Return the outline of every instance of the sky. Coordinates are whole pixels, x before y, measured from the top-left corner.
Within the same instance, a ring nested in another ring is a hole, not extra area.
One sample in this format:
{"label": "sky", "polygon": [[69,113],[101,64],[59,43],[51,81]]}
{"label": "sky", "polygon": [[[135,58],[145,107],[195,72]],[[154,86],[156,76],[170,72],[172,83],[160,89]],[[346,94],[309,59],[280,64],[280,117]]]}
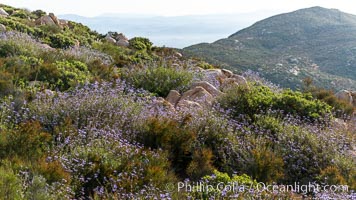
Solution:
{"label": "sky", "polygon": [[215,14],[228,14],[247,13],[265,11],[275,11],[276,13],[293,11],[294,10],[315,6],[320,6],[328,8],[335,8],[356,15],[356,3],[352,0],[102,0],[98,1],[92,0],[0,0],[1,3],[21,8],[26,8],[32,10],[42,9],[47,12],[52,12],[57,15],[68,14],[75,14],[88,17],[92,17],[110,13],[127,14],[134,14],[164,16],[200,15]]}

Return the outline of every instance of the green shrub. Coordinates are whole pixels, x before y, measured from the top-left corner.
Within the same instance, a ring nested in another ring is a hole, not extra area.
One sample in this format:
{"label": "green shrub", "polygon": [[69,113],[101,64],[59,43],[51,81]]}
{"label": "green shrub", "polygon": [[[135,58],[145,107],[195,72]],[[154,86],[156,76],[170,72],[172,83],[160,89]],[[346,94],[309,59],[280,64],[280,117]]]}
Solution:
{"label": "green shrub", "polygon": [[13,75],[12,74],[5,71],[6,72],[0,72],[0,96],[5,96],[14,92],[15,88],[12,81],[13,77]]}
{"label": "green shrub", "polygon": [[[128,193],[137,192],[146,184],[150,184],[160,188],[164,187],[167,183],[174,182],[175,178],[169,170],[169,164],[164,153],[160,151],[156,152],[142,149],[143,148],[138,149],[134,146],[123,144],[119,141],[111,141],[109,143],[103,139],[98,139],[90,142],[90,145],[77,145],[70,150],[69,155],[69,159],[81,160],[86,163],[84,166],[76,166],[71,167],[76,171],[72,175],[73,178],[72,183],[74,186],[77,195],[84,195],[80,192],[84,192],[86,197],[92,197],[95,193],[95,189],[102,186],[111,196],[116,192]],[[112,190],[116,185],[118,191]]]}
{"label": "green shrub", "polygon": [[8,57],[17,55],[22,54],[23,51],[22,51],[21,47],[13,43],[9,42],[0,42],[0,56],[3,57]]}
{"label": "green shrub", "polygon": [[129,42],[130,47],[131,47],[137,50],[145,50],[150,51],[152,47],[153,44],[149,39],[141,37],[135,37],[129,40]]}
{"label": "green shrub", "polygon": [[313,97],[309,94],[304,94],[300,92],[295,92],[288,89],[284,90],[280,93],[276,93],[266,86],[254,85],[250,85],[249,87],[245,86],[240,86],[234,87],[228,91],[218,101],[223,108],[232,110],[232,114],[235,118],[241,115],[247,115],[249,118],[254,120],[256,114],[267,113],[270,109],[278,111],[283,111],[284,114],[290,114],[294,116],[298,116],[305,119],[316,120],[320,119],[323,120],[328,120],[328,117],[331,113],[331,107],[321,101],[313,99]]}
{"label": "green shrub", "polygon": [[19,128],[12,131],[2,131],[0,135],[0,147],[1,151],[0,156],[2,158],[10,157],[9,158],[17,156],[26,160],[32,160],[36,159],[40,157],[44,154],[48,147],[50,140],[52,139],[50,135],[42,130],[40,123],[35,121],[36,122],[28,122],[20,124]]}
{"label": "green shrub", "polygon": [[324,103],[318,100],[313,99],[313,97],[309,94],[304,94],[300,92],[294,92],[290,90],[284,90],[281,94],[274,98],[274,102],[271,108],[278,110],[282,110],[287,113],[291,114],[295,116],[299,116],[314,120],[320,119],[325,117],[331,114],[331,107]]}
{"label": "green shrub", "polygon": [[213,165],[213,161],[212,161],[214,156],[211,150],[209,149],[199,149],[194,151],[192,156],[192,160],[189,164],[186,171],[188,176],[193,180],[197,180],[202,177],[209,174],[213,173],[214,168]]}
{"label": "green shrub", "polygon": [[247,159],[246,168],[245,170],[247,174],[248,174],[255,179],[266,183],[271,183],[281,181],[284,176],[284,166],[283,159],[276,153],[272,151],[272,150],[265,146],[257,146],[256,148],[251,150],[250,154]]}
{"label": "green shrub", "polygon": [[15,172],[9,166],[5,165],[6,166],[0,166],[0,199],[22,199],[21,197],[21,193],[22,189],[21,180]]}
{"label": "green shrub", "polygon": [[254,118],[254,115],[259,113],[264,112],[271,108],[273,103],[274,94],[268,87],[264,86],[253,86],[249,87],[245,86],[237,86],[239,87],[234,87],[227,91],[226,94],[219,98],[219,102],[222,107],[228,109],[232,110],[231,114],[235,117],[239,117],[239,115],[248,115],[251,119]]}
{"label": "green shrub", "polygon": [[60,75],[59,79],[56,85],[61,91],[66,90],[70,88],[70,87],[74,87],[78,85],[79,84],[83,84],[88,83],[90,78],[90,74],[86,64],[83,63],[79,61],[58,61],[54,64],[57,68]]}
{"label": "green shrub", "polygon": [[28,19],[30,17],[31,13],[29,11],[25,10],[18,10],[11,14],[12,17],[17,17],[23,19]]}
{"label": "green shrub", "polygon": [[124,71],[122,75],[124,79],[131,83],[137,88],[142,88],[162,97],[166,97],[170,91],[174,89],[177,90],[182,90],[186,88],[190,83],[193,77],[192,73],[182,69],[172,68],[174,67],[156,66],[151,65],[144,69],[136,68],[132,70],[128,70]]}
{"label": "green shrub", "polygon": [[53,198],[49,193],[46,181],[47,180],[43,177],[38,175],[34,175],[28,187],[27,189],[26,187],[25,196],[24,194],[25,199],[48,200]]}
{"label": "green shrub", "polygon": [[47,13],[45,11],[41,10],[34,10],[36,11],[32,11],[32,14],[36,16],[38,18],[39,18],[46,15]]}
{"label": "green shrub", "polygon": [[50,36],[50,46],[56,48],[67,48],[75,45],[75,41],[71,38],[60,33],[59,34],[55,34]]}
{"label": "green shrub", "polygon": [[185,173],[189,164],[192,160],[193,151],[192,147],[196,140],[196,133],[186,129],[177,122],[173,120],[167,119],[151,118],[145,123],[144,128],[138,136],[136,140],[141,143],[146,147],[156,149],[161,148],[169,152],[169,158],[176,172],[179,174]]}

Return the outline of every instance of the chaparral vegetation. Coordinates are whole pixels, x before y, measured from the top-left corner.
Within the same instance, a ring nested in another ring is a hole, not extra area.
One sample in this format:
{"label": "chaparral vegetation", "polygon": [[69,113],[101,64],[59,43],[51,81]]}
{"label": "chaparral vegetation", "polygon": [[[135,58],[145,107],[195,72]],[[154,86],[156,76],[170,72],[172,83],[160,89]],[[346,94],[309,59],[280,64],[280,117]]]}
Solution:
{"label": "chaparral vegetation", "polygon": [[[176,49],[156,47],[146,38],[137,37],[130,40],[119,34],[101,35],[81,24],[60,20],[42,11],[31,11],[0,5],[8,16],[0,16],[0,22],[5,28],[0,34],[0,199],[216,199],[270,199],[321,198],[351,199],[352,191],[356,189],[356,130],[353,105],[336,98],[333,93],[306,83],[304,91],[294,91],[277,87],[251,72],[238,75],[196,59],[183,57]],[[260,190],[259,183],[285,185],[295,184],[347,185],[349,190],[300,192],[284,191],[277,192]],[[239,192],[215,187],[221,183],[228,184],[232,182],[250,186],[249,190]],[[179,183],[195,185],[199,183],[212,186],[214,190],[200,191],[197,185],[190,190],[178,190]]]}

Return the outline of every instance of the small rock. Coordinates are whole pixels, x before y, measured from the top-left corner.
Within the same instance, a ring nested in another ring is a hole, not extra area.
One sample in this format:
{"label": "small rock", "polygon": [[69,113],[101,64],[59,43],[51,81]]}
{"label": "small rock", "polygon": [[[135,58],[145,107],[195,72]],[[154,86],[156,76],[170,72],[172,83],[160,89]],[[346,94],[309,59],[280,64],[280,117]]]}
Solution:
{"label": "small rock", "polygon": [[10,15],[2,8],[0,8],[0,16],[6,17]]}
{"label": "small rock", "polygon": [[175,90],[171,90],[168,95],[166,99],[167,101],[171,103],[171,104],[175,106],[178,102],[181,97],[180,93],[179,92]]}

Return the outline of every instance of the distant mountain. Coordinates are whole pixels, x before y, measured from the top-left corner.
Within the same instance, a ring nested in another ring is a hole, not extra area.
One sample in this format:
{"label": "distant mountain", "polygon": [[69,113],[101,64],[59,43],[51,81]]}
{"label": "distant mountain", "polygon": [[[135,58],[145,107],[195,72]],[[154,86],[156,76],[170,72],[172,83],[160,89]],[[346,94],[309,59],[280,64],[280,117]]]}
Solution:
{"label": "distant mountain", "polygon": [[302,9],[289,13],[277,15],[258,22],[253,25],[234,34],[225,39],[222,39],[210,44],[204,43],[191,46],[184,49],[184,53],[192,55],[203,57],[210,61],[230,68],[236,71],[243,71],[250,69],[257,71],[272,82],[279,84],[284,87],[297,88],[301,86],[302,80],[306,77],[310,77],[314,79],[315,84],[328,88],[337,89],[356,89],[356,16],[339,11],[335,9],[327,9],[320,7],[311,7],[313,8]]}
{"label": "distant mountain", "polygon": [[268,11],[268,12],[237,14],[217,15],[202,15],[182,16],[170,17],[143,15],[113,14],[107,14],[91,18],[74,15],[60,15],[59,18],[80,22],[101,33],[106,33],[109,31],[115,31],[123,33],[129,37],[140,36],[147,37],[158,46],[165,46],[179,48],[185,47],[202,42],[212,42],[224,37],[228,37],[228,34],[249,26],[258,20],[262,19],[275,13],[275,11]]}

